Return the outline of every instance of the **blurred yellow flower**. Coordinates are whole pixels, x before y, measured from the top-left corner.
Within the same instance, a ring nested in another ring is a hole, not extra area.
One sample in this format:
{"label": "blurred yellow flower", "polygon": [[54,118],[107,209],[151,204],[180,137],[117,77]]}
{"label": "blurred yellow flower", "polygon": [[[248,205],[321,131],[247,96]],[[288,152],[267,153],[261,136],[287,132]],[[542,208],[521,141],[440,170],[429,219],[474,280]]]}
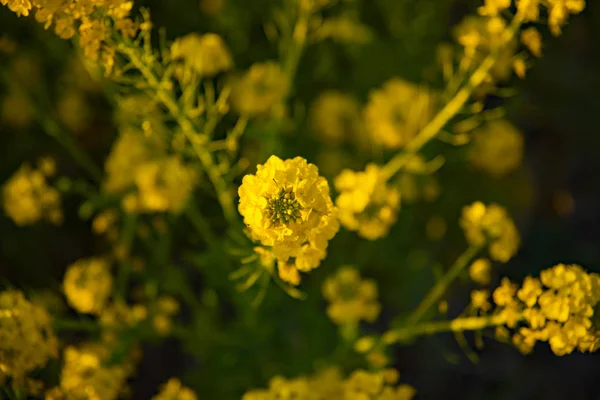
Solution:
{"label": "blurred yellow flower", "polygon": [[99,314],[104,308],[111,294],[113,281],[110,271],[110,265],[105,259],[99,258],[91,258],[78,260],[68,267],[64,277],[63,285],[63,289],[69,305],[80,313]]}
{"label": "blurred yellow flower", "polygon": [[63,364],[59,386],[50,391],[51,396],[46,395],[48,400],[73,400],[77,399],[100,400],[116,400],[124,389],[127,378],[133,373],[133,363],[128,358],[121,364],[107,364],[112,350],[100,344],[85,344],[78,348],[71,346],[66,347],[63,353]]}
{"label": "blurred yellow flower", "polygon": [[522,31],[520,38],[523,44],[534,56],[538,57],[542,57],[542,38],[540,33],[535,27],[531,27]]}
{"label": "blurred yellow flower", "polygon": [[163,385],[159,393],[151,398],[154,400],[197,400],[196,394],[190,389],[182,385],[179,379],[175,378],[171,378]]}
{"label": "blurred yellow flower", "polygon": [[505,120],[494,120],[488,122],[473,133],[474,144],[471,155],[471,159],[474,165],[496,177],[501,177],[511,172],[520,166],[522,162],[524,142],[523,135],[509,122]]}
{"label": "blurred yellow flower", "polygon": [[29,164],[25,163],[19,169],[4,185],[2,189],[4,210],[9,217],[19,226],[31,225],[43,219],[47,220],[55,224],[60,224],[63,218],[60,195],[58,191],[47,184],[45,177],[48,170],[44,171],[32,168]]}
{"label": "blurred yellow flower", "polygon": [[252,116],[270,113],[274,107],[281,104],[287,93],[289,88],[289,83],[287,78],[278,63],[269,61],[264,63],[259,63],[252,65],[248,71],[234,82],[231,97],[232,106],[241,114]]}
{"label": "blurred yellow flower", "polygon": [[505,208],[495,204],[487,206],[480,202],[476,202],[471,205],[463,208],[462,216],[460,222],[468,242],[472,245],[476,246],[487,245],[490,256],[494,260],[502,262],[506,262],[515,255],[520,245],[520,237],[514,223],[508,214]]}
{"label": "blurred yellow flower", "polygon": [[469,269],[469,275],[472,280],[478,284],[483,285],[488,285],[491,280],[491,264],[489,260],[485,258],[481,258],[474,261],[471,265]]}
{"label": "blurred yellow flower", "polygon": [[0,292],[0,381],[3,375],[7,375],[13,379],[13,384],[18,387],[23,384],[24,379],[28,373],[38,368],[44,367],[50,358],[57,358],[58,342],[52,330],[50,316],[45,309],[28,301],[20,291],[10,290]]}
{"label": "blurred yellow flower", "polygon": [[328,303],[327,313],[333,322],[340,325],[345,324],[356,324],[362,320],[369,322],[373,322],[377,319],[381,307],[377,300],[378,292],[375,281],[367,279],[362,279],[357,269],[347,266],[341,268],[332,276],[325,281],[322,290],[324,296]]}
{"label": "blurred yellow flower", "polygon": [[357,172],[345,169],[335,178],[335,186],[339,194],[335,201],[339,211],[339,219],[343,226],[352,231],[357,231],[360,236],[370,240],[378,239],[386,235],[396,219],[400,204],[400,192],[395,188],[387,184],[380,167],[374,164],[368,164],[364,171]]}
{"label": "blurred yellow flower", "polygon": [[240,198],[239,211],[250,231],[252,239],[259,241],[265,246],[271,246],[274,256],[279,260],[281,279],[297,281],[294,269],[306,272],[317,267],[325,257],[328,241],[338,232],[337,211],[332,202],[327,181],[319,175],[317,167],[300,157],[284,160],[272,155],[264,165],[258,165],[256,175],[245,175],[238,191]]}
{"label": "blurred yellow flower", "polygon": [[371,92],[369,96],[369,101],[364,111],[366,128],[374,142],[391,149],[399,149],[406,145],[429,121],[432,117],[436,106],[433,96],[427,88],[397,78],[393,78],[385,83],[382,88]]}
{"label": "blurred yellow flower", "polygon": [[[171,47],[171,57],[176,60],[183,60],[185,67],[194,71],[202,77],[212,77],[218,73],[230,70],[233,66],[233,60],[229,51],[225,43],[219,35],[213,33],[209,33],[202,35],[195,33],[191,33],[175,40]],[[180,71],[180,73],[185,75],[185,71]]]}

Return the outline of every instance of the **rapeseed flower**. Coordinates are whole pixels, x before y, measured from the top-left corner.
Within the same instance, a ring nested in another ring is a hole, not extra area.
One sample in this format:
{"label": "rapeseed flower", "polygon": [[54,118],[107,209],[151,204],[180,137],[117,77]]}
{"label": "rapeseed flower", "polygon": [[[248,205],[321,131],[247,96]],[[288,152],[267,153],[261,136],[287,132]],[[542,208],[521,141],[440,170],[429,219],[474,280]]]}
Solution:
{"label": "rapeseed flower", "polygon": [[332,202],[327,181],[319,175],[317,167],[300,157],[284,160],[272,155],[264,165],[258,165],[256,174],[245,176],[238,191],[240,197],[239,210],[249,230],[251,238],[271,248],[273,253],[279,262],[279,273],[282,279],[297,284],[295,270],[307,272],[317,267],[325,257],[328,242],[338,231],[337,211]]}

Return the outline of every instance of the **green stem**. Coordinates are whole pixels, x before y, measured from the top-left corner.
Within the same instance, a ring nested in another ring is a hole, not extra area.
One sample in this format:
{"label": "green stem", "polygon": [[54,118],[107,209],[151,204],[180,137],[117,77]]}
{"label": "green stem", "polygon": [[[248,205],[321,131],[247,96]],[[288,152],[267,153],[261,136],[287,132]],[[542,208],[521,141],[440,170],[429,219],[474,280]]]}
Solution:
{"label": "green stem", "polygon": [[[410,160],[412,155],[418,152],[424,145],[437,136],[444,126],[456,115],[461,111],[466,103],[470,98],[474,90],[481,85],[488,76],[489,72],[496,62],[503,45],[499,45],[485,58],[469,78],[466,83],[446,105],[442,109],[421,131],[412,141],[408,143],[403,152],[396,155],[387,163],[383,169],[383,176],[388,179],[395,175]],[[505,44],[511,41],[521,24],[522,19],[519,13],[513,19],[510,25],[503,33],[503,37],[501,43]]]}
{"label": "green stem", "polygon": [[471,317],[457,318],[453,320],[445,321],[438,321],[421,323],[413,326],[408,326],[395,329],[386,332],[383,336],[383,341],[388,345],[409,340],[417,336],[431,335],[443,332],[452,332],[477,331],[488,327],[504,325],[507,319],[502,315],[492,315],[494,316]]}
{"label": "green stem", "polygon": [[427,312],[430,308],[438,302],[446,292],[451,283],[455,280],[462,271],[479,252],[482,248],[482,246],[470,246],[464,253],[460,255],[453,265],[451,266],[445,274],[430,290],[418,306],[409,316],[406,322],[408,326],[416,324]]}
{"label": "green stem", "polygon": [[199,129],[197,129],[191,119],[186,116],[171,93],[167,90],[163,84],[149,67],[144,62],[138,53],[138,49],[122,44],[117,48],[129,58],[132,63],[140,72],[163,105],[175,119],[184,134],[192,146],[216,192],[217,196],[225,217],[229,223],[233,223],[237,219],[232,197],[224,180],[210,153],[208,147],[204,147],[199,143],[200,136],[198,135]]}

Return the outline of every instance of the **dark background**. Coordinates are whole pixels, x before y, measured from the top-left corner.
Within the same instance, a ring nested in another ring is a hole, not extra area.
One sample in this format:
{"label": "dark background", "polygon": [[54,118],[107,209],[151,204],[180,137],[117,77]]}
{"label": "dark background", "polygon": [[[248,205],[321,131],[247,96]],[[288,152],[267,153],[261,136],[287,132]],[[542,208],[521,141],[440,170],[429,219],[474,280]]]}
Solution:
{"label": "dark background", "polygon": [[[432,269],[436,264],[448,265],[465,247],[456,223],[462,205],[478,199],[503,203],[511,209],[522,236],[522,248],[512,261],[494,269],[495,283],[504,275],[516,281],[560,262],[578,264],[600,273],[600,137],[598,125],[600,106],[600,2],[590,0],[583,14],[572,17],[562,36],[554,39],[544,27],[544,53],[523,82],[515,77],[505,85],[519,89],[511,99],[490,98],[489,105],[504,104],[509,118],[526,136],[526,156],[523,168],[500,181],[450,162],[439,174],[443,195],[434,203],[403,207],[399,220],[387,240],[355,246],[356,236],[343,232],[332,242],[328,262],[307,281],[307,291],[318,299],[319,281],[327,274],[325,266],[356,262],[366,275],[378,279],[385,311],[374,331],[382,331],[390,319],[414,306],[433,281]],[[477,363],[472,363],[451,335],[440,335],[394,349],[394,364],[401,372],[403,381],[415,386],[421,399],[600,399],[600,354],[574,354],[562,357],[554,356],[546,345],[539,343],[532,355],[524,356],[512,347],[487,338]],[[435,44],[450,40],[451,27],[464,15],[475,10],[479,2],[456,0],[357,0],[360,18],[374,31],[375,41],[362,46],[341,46],[328,42],[309,49],[300,64],[295,91],[296,97],[306,103],[326,88],[337,88],[355,93],[364,102],[369,91],[394,75],[420,82],[432,64]],[[307,322],[300,304],[277,293],[273,285],[263,308],[265,323],[278,326],[271,331],[248,338],[248,342],[223,353],[216,352],[199,361],[173,341],[145,347],[145,358],[133,383],[135,398],[145,399],[155,392],[157,384],[172,375],[187,374],[201,398],[234,398],[228,383],[263,385],[271,370],[290,376],[311,371],[313,358],[327,353],[327,347],[335,338],[335,332],[325,320]],[[18,230],[6,216],[0,215],[0,278],[4,284],[34,291],[43,288],[58,290],[64,267],[77,258],[92,255],[100,247],[89,231],[89,223],[77,217],[77,198],[65,203],[66,223],[60,228],[41,225]],[[277,55],[261,31],[261,23],[268,19],[271,1],[232,0],[219,16],[200,10],[196,1],[167,1],[149,0],[141,2],[151,8],[156,26],[166,26],[171,38],[193,31],[221,33],[232,48],[238,69]],[[57,97],[66,89],[61,80],[63,54],[71,52],[71,44],[56,39],[31,21],[17,18],[4,7],[0,7],[0,34],[7,33],[20,44],[19,52],[31,53],[38,61],[38,71],[50,99]],[[27,128],[13,129],[0,122],[0,182],[4,182],[24,160],[33,161],[39,154],[56,154],[61,173],[74,176],[82,174],[65,152],[35,124]],[[101,164],[116,133],[110,122],[110,107],[99,92],[86,95],[94,111],[87,126],[76,139]],[[315,162],[314,145],[305,125],[299,125],[294,133],[281,140],[282,156],[302,155]],[[423,225],[432,213],[446,216],[450,232],[441,242],[426,242]],[[458,314],[468,297],[469,283],[465,281],[454,286],[449,296],[450,315]],[[302,330],[301,340],[323,342],[308,350],[286,340]],[[561,210],[556,200],[567,193],[573,198],[573,210]],[[229,371],[263,370],[246,376],[224,375]],[[260,132],[251,129],[250,138],[261,142]],[[0,65],[6,69],[12,60],[4,58]],[[456,161],[465,155],[455,150]],[[0,86],[0,99],[8,88]],[[307,351],[305,355],[297,354],[298,347]],[[222,361],[233,353],[237,358]],[[321,307],[316,299],[309,304]]]}

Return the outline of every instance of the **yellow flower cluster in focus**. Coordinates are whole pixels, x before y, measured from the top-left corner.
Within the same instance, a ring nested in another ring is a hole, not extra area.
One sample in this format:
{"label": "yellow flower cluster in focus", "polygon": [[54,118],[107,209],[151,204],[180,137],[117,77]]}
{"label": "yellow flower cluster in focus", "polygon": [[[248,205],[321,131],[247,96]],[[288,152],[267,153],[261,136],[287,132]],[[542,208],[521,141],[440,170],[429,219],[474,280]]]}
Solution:
{"label": "yellow flower cluster in focus", "polygon": [[58,342],[52,330],[50,316],[45,309],[28,301],[21,291],[9,290],[0,293],[0,383],[4,376],[11,377],[15,383],[22,383],[27,374],[35,369],[45,366],[49,359],[58,357]]}
{"label": "yellow flower cluster in focus", "polygon": [[395,188],[388,185],[380,167],[374,164],[368,164],[364,171],[357,172],[347,169],[342,171],[335,179],[335,187],[339,194],[335,201],[339,211],[339,219],[343,226],[352,231],[357,231],[360,236],[370,240],[374,240],[385,236],[396,220],[400,204],[400,192]]}
{"label": "yellow flower cluster in focus", "polygon": [[197,400],[196,394],[190,389],[182,385],[179,379],[175,378],[171,378],[163,385],[159,393],[151,398],[154,400]]}
{"label": "yellow flower cluster in focus", "polygon": [[327,315],[337,324],[356,324],[362,320],[369,322],[374,322],[378,317],[381,307],[377,300],[378,294],[377,285],[374,280],[366,279],[362,279],[356,268],[347,266],[339,269],[336,274],[330,277],[324,282],[322,290],[324,297],[328,302]]}
{"label": "yellow flower cluster in focus", "polygon": [[471,205],[463,208],[460,224],[465,234],[467,241],[474,246],[480,246],[487,245],[490,256],[494,260],[502,262],[506,262],[512,258],[519,248],[520,242],[520,237],[515,225],[505,208],[496,204],[492,204],[487,206],[480,202],[476,202]]}
{"label": "yellow flower cluster in focus", "polygon": [[524,139],[520,131],[515,128],[511,123],[505,120],[494,120],[487,123],[473,133],[474,144],[471,156],[471,160],[475,166],[487,172],[496,177],[501,177],[511,172],[520,166],[523,158]]}
{"label": "yellow flower cluster in focus", "polygon": [[382,88],[371,92],[364,113],[366,128],[375,143],[391,149],[398,149],[404,147],[430,120],[436,110],[436,104],[433,94],[426,88],[398,78],[394,78],[383,84]]}
{"label": "yellow flower cluster in focus", "polygon": [[63,364],[59,386],[51,389],[46,394],[46,400],[77,400],[81,399],[94,400],[117,400],[125,387],[127,378],[134,372],[134,363],[127,358],[122,364],[107,364],[111,353],[107,347],[96,343],[90,343],[78,347],[68,346],[63,353]]}
{"label": "yellow flower cluster in focus", "polygon": [[319,266],[320,262],[325,258],[328,242],[338,231],[337,211],[332,202],[327,181],[319,175],[317,167],[300,157],[284,160],[272,155],[264,165],[257,165],[257,174],[245,176],[239,189],[240,202],[238,207],[252,238],[271,248],[278,261],[279,274],[282,279],[296,286],[300,281],[299,271],[307,272]]}
{"label": "yellow flower cluster in focus", "polygon": [[81,259],[69,266],[64,276],[63,287],[65,295],[70,306],[81,313],[98,314],[103,310],[111,294],[113,281],[110,271],[110,265],[105,259],[99,258],[93,258],[89,259]]}
{"label": "yellow flower cluster in focus", "polygon": [[334,368],[329,368],[313,376],[288,379],[278,376],[274,377],[270,380],[268,389],[250,391],[243,395],[242,400],[261,400],[284,399],[307,400],[325,399],[330,400],[411,400],[417,392],[412,386],[405,384],[397,384],[400,375],[395,369],[389,369],[378,371],[355,370],[350,376],[344,379],[339,371]]}
{"label": "yellow flower cluster in focus", "polygon": [[559,264],[541,272],[540,278],[526,277],[520,288],[506,280],[495,291],[493,297],[495,302],[501,309],[500,314],[507,315],[507,319],[512,322],[509,326],[514,328],[515,320],[514,315],[519,314],[525,324],[513,336],[513,342],[525,353],[530,353],[537,341],[548,342],[555,355],[565,355],[577,350],[584,352],[593,352],[600,349],[600,324],[598,320],[600,297],[600,275],[586,272],[581,266]]}
{"label": "yellow flower cluster in focus", "polygon": [[59,192],[54,188],[48,185],[46,178],[55,174],[55,163],[50,159],[41,159],[37,169],[32,168],[29,164],[23,164],[15,174],[4,184],[2,192],[4,209],[7,215],[19,226],[31,225],[43,219],[51,222],[55,224],[60,224],[63,219],[63,214],[61,208],[61,201]]}

